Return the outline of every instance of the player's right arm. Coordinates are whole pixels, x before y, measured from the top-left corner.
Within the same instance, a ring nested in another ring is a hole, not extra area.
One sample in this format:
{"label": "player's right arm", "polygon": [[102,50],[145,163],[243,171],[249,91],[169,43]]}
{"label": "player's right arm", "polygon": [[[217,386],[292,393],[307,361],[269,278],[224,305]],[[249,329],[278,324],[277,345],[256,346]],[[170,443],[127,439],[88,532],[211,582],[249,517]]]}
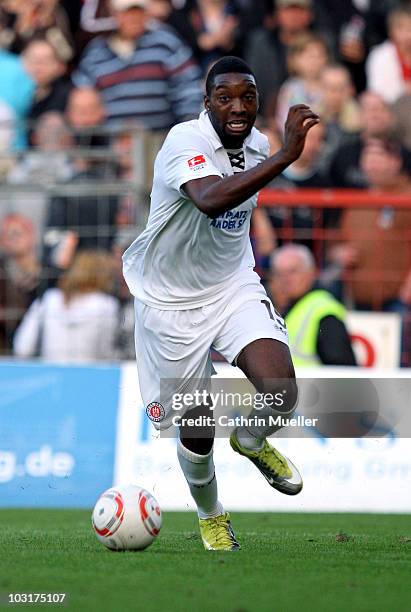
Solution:
{"label": "player's right arm", "polygon": [[306,135],[311,127],[319,123],[319,117],[305,105],[296,105],[290,108],[285,126],[284,141],[283,147],[274,155],[255,167],[243,172],[224,178],[213,175],[191,180],[182,186],[186,194],[203,213],[212,218],[236,207],[254,195],[280,174],[299,157],[304,147]]}

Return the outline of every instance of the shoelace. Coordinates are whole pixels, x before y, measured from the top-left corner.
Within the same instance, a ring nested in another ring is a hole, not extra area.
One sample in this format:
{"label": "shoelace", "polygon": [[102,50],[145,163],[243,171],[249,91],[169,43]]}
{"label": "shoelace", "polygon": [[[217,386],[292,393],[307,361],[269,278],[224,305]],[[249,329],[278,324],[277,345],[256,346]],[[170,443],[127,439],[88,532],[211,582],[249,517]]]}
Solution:
{"label": "shoelace", "polygon": [[221,517],[215,517],[217,518],[210,521],[210,530],[213,537],[214,542],[224,545],[230,545],[234,544],[234,538],[230,532],[227,520],[223,514]]}
{"label": "shoelace", "polygon": [[286,461],[277,450],[267,444],[264,447],[259,458],[262,464],[266,466],[270,470],[274,469],[275,472],[281,477],[291,477],[291,472]]}

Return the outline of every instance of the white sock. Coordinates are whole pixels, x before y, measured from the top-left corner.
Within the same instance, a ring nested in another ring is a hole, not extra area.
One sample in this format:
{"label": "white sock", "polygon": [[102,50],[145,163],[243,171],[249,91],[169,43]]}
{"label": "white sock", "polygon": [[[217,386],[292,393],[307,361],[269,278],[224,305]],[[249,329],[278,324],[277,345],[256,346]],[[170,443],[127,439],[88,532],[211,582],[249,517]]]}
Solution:
{"label": "white sock", "polygon": [[295,410],[294,406],[290,411],[281,413],[270,407],[264,407],[263,409],[259,410],[254,409],[249,415],[249,419],[256,417],[260,419],[264,419],[264,423],[258,424],[253,424],[250,421],[250,425],[238,427],[236,431],[236,437],[241,446],[249,450],[261,450],[265,439],[283,427],[280,425],[271,425],[268,417],[275,417],[280,416],[287,418],[291,417]]}
{"label": "white sock", "polygon": [[264,438],[259,438],[252,434],[248,430],[245,426],[237,427],[236,433],[236,437],[241,446],[249,450],[261,450],[263,446]]}
{"label": "white sock", "polygon": [[217,484],[213,459],[213,449],[206,455],[200,455],[193,452],[184,447],[180,440],[178,440],[177,447],[177,453],[179,462],[190,489],[191,495],[196,503],[199,518],[205,519],[215,517],[223,514],[224,510],[222,505],[218,500]]}

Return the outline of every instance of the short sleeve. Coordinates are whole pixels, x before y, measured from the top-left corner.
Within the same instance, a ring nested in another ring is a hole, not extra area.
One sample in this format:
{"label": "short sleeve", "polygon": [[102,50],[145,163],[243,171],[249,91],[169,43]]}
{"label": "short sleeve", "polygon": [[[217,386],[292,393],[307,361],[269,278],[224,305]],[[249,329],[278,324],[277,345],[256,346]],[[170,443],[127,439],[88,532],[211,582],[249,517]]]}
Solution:
{"label": "short sleeve", "polygon": [[204,137],[196,134],[194,130],[190,130],[188,133],[176,132],[170,134],[167,139],[164,145],[163,168],[165,181],[168,186],[178,191],[186,198],[186,194],[181,190],[182,185],[192,180],[203,178],[209,176],[216,176],[223,177],[222,172],[217,168],[212,159],[213,150],[211,146]]}
{"label": "short sleeve", "polygon": [[270,144],[269,140],[265,134],[261,134],[262,140],[261,147],[261,151],[265,158],[266,159],[268,159],[271,155],[275,154],[271,150]]}

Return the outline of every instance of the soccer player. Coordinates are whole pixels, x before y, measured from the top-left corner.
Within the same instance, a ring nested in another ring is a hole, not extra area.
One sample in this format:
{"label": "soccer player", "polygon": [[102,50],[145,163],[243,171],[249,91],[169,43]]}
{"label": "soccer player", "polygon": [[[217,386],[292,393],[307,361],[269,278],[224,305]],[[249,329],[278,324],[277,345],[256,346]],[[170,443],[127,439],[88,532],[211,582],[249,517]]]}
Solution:
{"label": "soccer player", "polygon": [[[191,393],[213,374],[210,352],[212,346],[230,362],[240,368],[259,393],[284,394],[282,409],[268,407],[257,414],[291,417],[297,397],[297,389],[284,321],[276,312],[256,273],[249,235],[251,213],[257,202],[257,193],[300,156],[307,132],[319,122],[319,117],[303,104],[290,108],[285,127],[283,147],[270,157],[268,141],[254,126],[258,109],[258,93],[254,75],[247,64],[235,57],[224,57],[211,68],[206,79],[205,109],[197,119],[180,124],[171,129],[155,163],[150,215],[146,229],[124,253],[124,275],[135,298],[137,362],[141,392],[148,416],[159,430],[171,426],[173,393]],[[197,507],[202,540],[207,550],[233,550],[240,548],[232,529],[229,515],[219,502],[213,459],[213,426],[204,425],[200,438],[197,430],[187,425],[179,428],[178,459]],[[258,425],[238,426],[229,439],[233,450],[252,461],[273,488],[287,494],[297,494],[303,487],[297,468],[265,439],[280,428],[269,424],[271,419],[258,418]],[[210,407],[204,404],[190,411],[190,416],[207,415]]]}

